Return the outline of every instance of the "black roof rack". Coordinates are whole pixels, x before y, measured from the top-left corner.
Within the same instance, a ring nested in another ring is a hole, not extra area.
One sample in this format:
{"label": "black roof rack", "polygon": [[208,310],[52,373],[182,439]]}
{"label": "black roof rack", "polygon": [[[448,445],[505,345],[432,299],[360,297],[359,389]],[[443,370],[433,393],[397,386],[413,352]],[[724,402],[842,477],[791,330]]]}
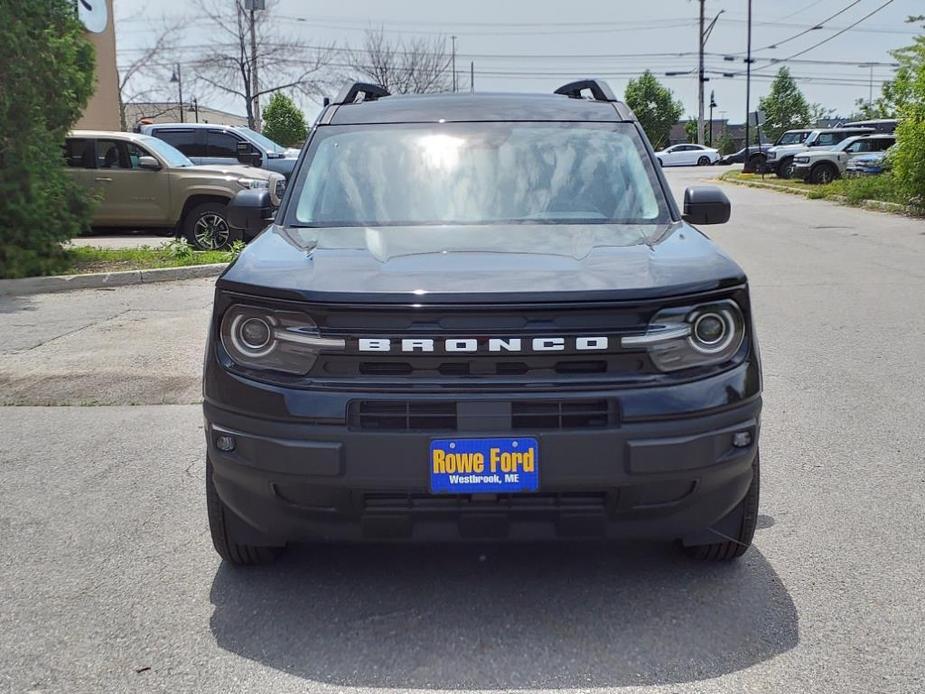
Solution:
{"label": "black roof rack", "polygon": [[597,79],[586,79],[568,83],[556,89],[554,93],[577,99],[583,98],[581,93],[586,90],[590,91],[593,99],[597,101],[616,102],[617,100],[612,90],[606,81]]}
{"label": "black roof rack", "polygon": [[[355,82],[346,84],[339,94],[332,102],[334,104],[349,104],[356,103],[360,101],[374,101],[382,97],[390,96],[389,92],[381,86],[368,83]],[[362,94],[362,99],[357,98]]]}

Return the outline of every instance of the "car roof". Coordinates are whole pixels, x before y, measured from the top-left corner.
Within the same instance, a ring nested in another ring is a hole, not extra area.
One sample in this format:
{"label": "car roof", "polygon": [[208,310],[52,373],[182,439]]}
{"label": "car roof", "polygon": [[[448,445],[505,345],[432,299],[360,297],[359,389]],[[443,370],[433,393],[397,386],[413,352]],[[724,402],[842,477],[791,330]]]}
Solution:
{"label": "car roof", "polygon": [[142,134],[119,131],[87,130],[73,130],[68,133],[67,137],[76,138],[84,137],[85,138],[100,138],[121,139],[135,141],[144,139],[148,137]]}
{"label": "car roof", "polygon": [[233,129],[245,126],[234,126],[226,124],[212,123],[169,122],[167,123],[160,122],[158,123],[143,124],[141,128],[165,128],[202,129],[208,128],[215,129]]}
{"label": "car roof", "polygon": [[433,94],[396,95],[358,103],[334,104],[319,119],[319,125],[383,124],[436,122],[551,121],[627,122],[632,121],[632,114],[622,103],[582,99],[554,94],[498,93],[443,93]]}

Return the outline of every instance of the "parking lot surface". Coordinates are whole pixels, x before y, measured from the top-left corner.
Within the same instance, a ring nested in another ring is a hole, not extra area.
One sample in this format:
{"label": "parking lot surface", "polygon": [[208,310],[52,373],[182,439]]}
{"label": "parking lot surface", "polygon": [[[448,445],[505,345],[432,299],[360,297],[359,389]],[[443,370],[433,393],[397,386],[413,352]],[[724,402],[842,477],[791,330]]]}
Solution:
{"label": "parking lot surface", "polygon": [[[754,548],[730,567],[695,563],[660,545],[574,546],[297,547],[275,566],[241,571],[222,565],[210,546],[205,514],[199,375],[212,286],[211,280],[0,299],[0,402],[0,497],[0,690],[56,692],[140,691],[253,692],[428,691],[815,692],[925,692],[925,589],[921,578],[925,557],[925,372],[925,310],[925,222],[755,189],[725,187],[734,207],[729,225],[706,228],[749,273],[765,371],[761,513]],[[666,170],[678,196],[713,170]]]}

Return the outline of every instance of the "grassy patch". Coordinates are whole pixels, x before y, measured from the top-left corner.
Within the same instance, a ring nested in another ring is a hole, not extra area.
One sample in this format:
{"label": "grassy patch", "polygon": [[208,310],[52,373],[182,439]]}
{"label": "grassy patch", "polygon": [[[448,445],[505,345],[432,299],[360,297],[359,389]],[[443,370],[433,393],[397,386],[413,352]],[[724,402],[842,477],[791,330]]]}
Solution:
{"label": "grassy patch", "polygon": [[777,188],[783,191],[801,194],[811,199],[830,199],[852,205],[862,205],[870,201],[891,203],[904,206],[910,214],[925,215],[925,209],[908,208],[908,201],[904,199],[892,174],[888,173],[880,175],[842,178],[825,185],[811,184],[795,179],[780,179],[773,175],[746,174],[736,171],[730,171],[723,175],[722,179],[748,184],[758,183]]}
{"label": "grassy patch", "polygon": [[78,246],[65,249],[68,264],[63,274],[79,274],[177,267],[220,263],[227,263],[234,259],[240,251],[239,247],[228,251],[195,251],[185,243],[172,241],[155,248],[146,246],[128,249],[108,249]]}

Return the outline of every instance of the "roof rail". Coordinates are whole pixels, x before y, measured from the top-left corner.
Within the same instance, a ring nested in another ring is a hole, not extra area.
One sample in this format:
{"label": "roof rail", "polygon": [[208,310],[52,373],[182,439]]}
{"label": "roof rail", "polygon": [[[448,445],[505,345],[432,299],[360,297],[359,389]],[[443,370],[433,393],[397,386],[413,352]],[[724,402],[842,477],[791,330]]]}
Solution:
{"label": "roof rail", "polygon": [[581,93],[586,90],[590,91],[593,99],[597,101],[616,102],[617,100],[612,90],[606,81],[598,79],[586,79],[569,83],[556,89],[554,93],[577,99],[583,98]]}
{"label": "roof rail", "polygon": [[[381,86],[368,83],[358,82],[346,84],[339,94],[332,102],[334,104],[347,104],[356,103],[362,101],[374,101],[382,97],[390,96],[389,92]],[[357,99],[360,94],[364,95],[362,99]]]}

